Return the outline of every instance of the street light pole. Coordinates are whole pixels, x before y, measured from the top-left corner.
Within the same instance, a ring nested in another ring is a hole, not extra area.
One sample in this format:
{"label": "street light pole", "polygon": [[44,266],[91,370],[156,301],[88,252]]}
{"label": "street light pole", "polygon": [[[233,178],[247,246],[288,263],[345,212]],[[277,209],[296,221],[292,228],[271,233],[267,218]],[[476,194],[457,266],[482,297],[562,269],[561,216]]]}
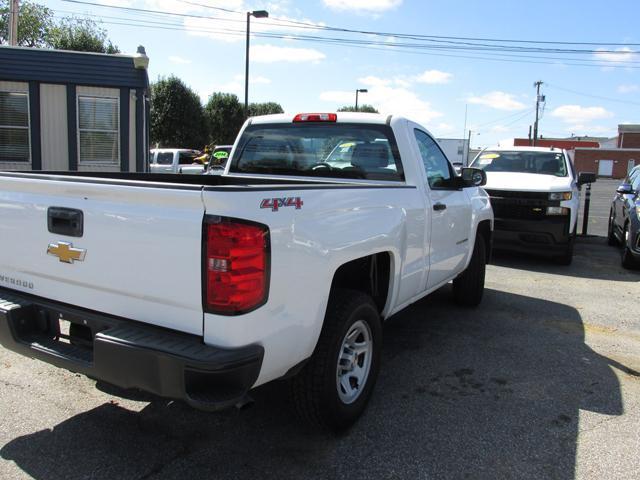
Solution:
{"label": "street light pole", "polygon": [[268,12],[263,10],[256,11],[246,12],[247,17],[246,28],[246,42],[245,65],[245,97],[244,106],[245,114],[248,115],[248,95],[249,73],[249,56],[250,34],[250,20],[251,16],[258,18],[268,18]]}
{"label": "street light pole", "polygon": [[356,92],[355,105],[355,111],[358,112],[358,94],[361,93],[366,93],[369,91],[366,89],[356,89],[355,94]]}

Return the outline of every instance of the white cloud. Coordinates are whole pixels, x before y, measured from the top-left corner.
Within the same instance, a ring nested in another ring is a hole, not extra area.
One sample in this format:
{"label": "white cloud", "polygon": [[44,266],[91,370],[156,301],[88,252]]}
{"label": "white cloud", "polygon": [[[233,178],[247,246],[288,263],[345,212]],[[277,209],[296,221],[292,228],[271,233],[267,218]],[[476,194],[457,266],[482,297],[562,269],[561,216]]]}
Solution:
{"label": "white cloud", "polygon": [[432,128],[432,133],[437,136],[440,137],[451,133],[454,131],[454,127],[448,123],[442,122]]}
{"label": "white cloud", "polygon": [[510,131],[511,130],[507,127],[502,125],[494,125],[490,130],[491,132],[496,133],[502,133]]}
{"label": "white cloud", "polygon": [[369,76],[358,79],[358,82],[366,86],[372,87],[377,86],[386,86],[390,85],[392,81],[387,79],[383,79],[378,77],[372,76]]}
{"label": "white cloud", "polygon": [[494,109],[512,111],[525,109],[525,104],[515,99],[515,95],[499,91],[493,91],[481,96],[471,96],[467,98],[467,103],[484,105]]}
{"label": "white cloud", "polygon": [[587,123],[594,120],[613,117],[613,114],[602,107],[583,107],[579,105],[563,105],[551,111],[551,115],[560,119],[564,122],[576,125]]}
{"label": "white cloud", "polygon": [[129,7],[133,5],[133,1],[131,0],[105,0],[101,2],[102,4],[107,5],[118,7]]}
{"label": "white cloud", "polygon": [[[241,33],[225,32],[224,30],[229,29],[229,24],[226,23],[222,24],[206,18],[184,18],[183,23],[186,30],[189,35],[198,36],[231,43],[245,39],[245,34]],[[229,16],[231,14],[225,14],[223,11],[219,17]]]}
{"label": "white cloud", "polygon": [[453,76],[451,73],[441,71],[437,70],[427,70],[421,74],[414,77],[414,80],[419,83],[434,84],[445,84],[450,82]]}
{"label": "white cloud", "polygon": [[329,8],[334,10],[345,11],[345,10],[356,11],[371,13],[378,13],[393,9],[401,5],[403,0],[323,0],[323,3]]}
{"label": "white cloud", "polygon": [[170,62],[183,65],[187,64],[191,64],[193,62],[189,59],[188,59],[178,56],[169,56],[168,58]]}
{"label": "white cloud", "polygon": [[617,89],[618,93],[620,93],[624,94],[636,92],[640,90],[640,86],[639,85],[631,84],[622,84],[624,85],[619,85]]}
{"label": "white cloud", "polygon": [[623,47],[612,51],[601,48],[596,51],[593,55],[595,58],[604,62],[615,63],[620,63],[634,61],[638,56],[631,48],[627,47]]}
{"label": "white cloud", "polygon": [[[434,110],[430,103],[419,98],[417,94],[405,88],[399,87],[394,87],[385,84],[372,86],[366,94],[362,94],[359,98],[360,104],[369,104],[373,106],[382,114],[395,114],[402,115],[423,124],[427,127],[436,119],[444,115],[440,112]],[[355,91],[327,91],[320,94],[320,99],[326,102],[330,102],[334,104],[333,108],[345,105],[353,105],[355,101]]]}
{"label": "white cloud", "polygon": [[318,62],[326,58],[325,54],[317,50],[304,48],[280,47],[267,44],[265,45],[256,45],[251,48],[251,61],[258,63],[293,62],[297,63],[304,62]]}
{"label": "white cloud", "polygon": [[577,124],[578,125],[571,125],[567,127],[567,131],[579,136],[582,135],[590,135],[609,136],[607,137],[613,136],[617,133],[617,129],[605,126]]}
{"label": "white cloud", "polygon": [[[200,15],[216,18],[183,18],[183,24],[188,34],[231,43],[245,40],[245,26],[237,23],[240,18],[237,13],[221,11],[214,11],[182,2],[178,0],[145,0],[149,3],[157,3],[156,9],[174,12],[198,13]],[[291,22],[303,22],[308,25],[304,32],[313,32],[317,30],[315,26],[319,27],[325,25],[305,18],[294,18],[286,15],[286,1],[281,1],[268,4],[268,9],[271,15],[279,18],[258,19],[252,18],[251,23],[251,33],[277,32],[286,36],[288,32],[299,34],[301,29],[295,27]],[[240,0],[235,0],[230,3],[218,0],[214,0],[213,5],[242,12],[251,9]],[[159,7],[159,5],[165,5],[164,9]],[[212,5],[211,1],[207,4]]]}

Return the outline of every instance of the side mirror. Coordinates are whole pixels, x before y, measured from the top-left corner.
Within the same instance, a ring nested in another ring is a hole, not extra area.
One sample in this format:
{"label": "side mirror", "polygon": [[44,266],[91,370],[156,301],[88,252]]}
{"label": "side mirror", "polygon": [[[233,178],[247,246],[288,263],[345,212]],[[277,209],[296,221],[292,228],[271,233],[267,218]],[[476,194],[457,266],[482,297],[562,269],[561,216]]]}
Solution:
{"label": "side mirror", "polygon": [[465,187],[479,187],[485,185],[487,181],[487,177],[485,172],[481,169],[467,167],[461,169],[461,176],[463,183]]}
{"label": "side mirror", "polygon": [[595,173],[591,172],[580,172],[578,175],[578,180],[577,182],[580,186],[587,183],[592,183],[596,182],[597,177]]}
{"label": "side mirror", "polygon": [[616,192],[620,194],[633,194],[634,192],[632,185],[631,185],[627,183],[623,183],[617,188]]}

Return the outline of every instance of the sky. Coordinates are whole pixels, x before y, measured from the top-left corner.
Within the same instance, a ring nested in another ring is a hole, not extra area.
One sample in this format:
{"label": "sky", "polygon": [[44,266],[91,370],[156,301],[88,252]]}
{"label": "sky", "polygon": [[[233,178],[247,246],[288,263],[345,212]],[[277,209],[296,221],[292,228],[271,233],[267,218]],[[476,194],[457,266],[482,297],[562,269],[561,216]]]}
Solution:
{"label": "sky", "polygon": [[[47,0],[57,17],[86,15],[102,24],[111,40],[125,53],[132,53],[143,44],[150,59],[149,74],[151,81],[176,74],[205,101],[215,91],[235,93],[244,102],[246,11],[267,10],[270,18],[251,18],[250,63],[249,102],[279,102],[287,113],[330,112],[355,102],[355,89],[368,89],[359,95],[359,102],[374,105],[381,113],[403,115],[416,121],[440,138],[464,138],[470,135],[472,147],[485,147],[517,137],[526,137],[535,117],[535,81],[542,81],[541,93],[546,96],[538,133],[545,137],[585,136],[616,136],[618,123],[640,123],[640,1],[620,0],[614,5],[592,0],[540,0],[536,2],[451,0],[305,0],[86,0],[92,4]],[[327,26],[365,33],[328,30]]]}

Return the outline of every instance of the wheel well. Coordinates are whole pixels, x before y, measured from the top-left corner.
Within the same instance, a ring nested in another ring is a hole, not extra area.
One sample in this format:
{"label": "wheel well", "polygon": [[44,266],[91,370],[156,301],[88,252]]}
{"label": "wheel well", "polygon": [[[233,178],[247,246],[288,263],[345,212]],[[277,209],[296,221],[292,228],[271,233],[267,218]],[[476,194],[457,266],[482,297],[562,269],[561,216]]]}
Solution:
{"label": "wheel well", "polygon": [[479,222],[477,230],[477,235],[482,235],[485,243],[486,255],[486,262],[490,263],[492,251],[492,233],[489,219]]}
{"label": "wheel well", "polygon": [[388,251],[353,260],[339,267],[334,276],[331,287],[332,293],[336,289],[344,288],[361,291],[371,296],[380,312],[382,311],[386,303],[389,289],[391,269],[391,255]]}

